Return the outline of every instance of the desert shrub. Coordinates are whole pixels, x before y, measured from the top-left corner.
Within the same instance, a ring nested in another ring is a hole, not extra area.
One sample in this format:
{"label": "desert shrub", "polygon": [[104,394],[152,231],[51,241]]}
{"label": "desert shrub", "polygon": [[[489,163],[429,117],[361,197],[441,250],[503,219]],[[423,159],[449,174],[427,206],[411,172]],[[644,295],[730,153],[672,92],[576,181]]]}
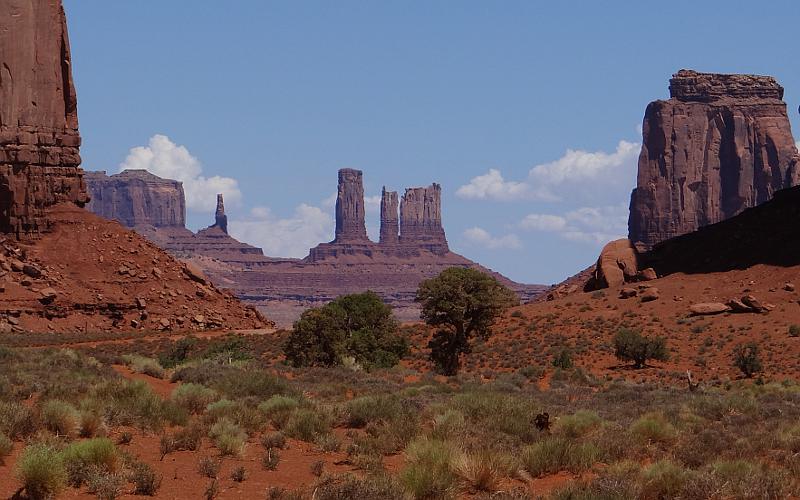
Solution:
{"label": "desert shrub", "polygon": [[180,367],[174,371],[170,381],[175,382],[179,382],[199,384],[209,386],[220,380],[225,376],[236,375],[241,376],[243,370],[232,365],[218,363],[213,361],[205,360]]}
{"label": "desert shrub", "polygon": [[318,435],[314,442],[318,446],[321,451],[327,453],[339,451],[341,447],[341,442],[337,436],[333,433]]}
{"label": "desert shrub", "polygon": [[247,469],[243,466],[238,466],[233,469],[231,473],[231,478],[234,482],[238,482],[240,483],[245,481],[247,477]]}
{"label": "desert shrub", "polygon": [[114,500],[119,497],[123,489],[125,481],[122,475],[115,473],[109,473],[100,469],[95,468],[90,471],[86,478],[87,492],[94,494],[100,500]]}
{"label": "desert shrub", "polygon": [[553,359],[552,364],[554,367],[559,368],[563,370],[568,370],[573,366],[572,355],[571,350],[567,348],[562,348],[558,350]]}
{"label": "desert shrub", "polygon": [[697,468],[718,457],[731,447],[731,443],[735,441],[735,437],[728,432],[721,426],[713,426],[701,429],[697,432],[683,434],[672,450],[675,457],[688,467]]}
{"label": "desert shrub", "polygon": [[463,413],[456,410],[448,409],[443,413],[436,415],[433,420],[433,428],[430,434],[434,437],[442,439],[458,435],[466,429],[466,420]]}
{"label": "desert shrub", "polygon": [[293,438],[308,442],[314,442],[317,436],[327,434],[330,430],[330,422],[326,415],[322,415],[318,410],[316,411],[312,409],[301,408],[294,411],[288,421],[284,429],[285,434]]}
{"label": "desert shrub", "polygon": [[180,406],[195,414],[200,413],[212,402],[218,399],[218,394],[214,390],[199,384],[187,383],[179,386],[172,392],[172,400]]}
{"label": "desert shrub", "polygon": [[201,457],[198,463],[198,471],[202,475],[215,480],[218,476],[221,468],[222,462],[212,457]]}
{"label": "desert shrub", "polygon": [[797,494],[797,488],[796,477],[792,478],[790,473],[783,469],[762,463],[739,460],[733,461],[716,461],[694,476],[686,489],[700,493],[709,492],[724,498],[744,498],[748,499],[765,498],[773,499],[784,498]]}
{"label": "desert shrub", "polygon": [[642,472],[641,479],[641,495],[645,498],[676,498],[685,488],[687,483],[691,477],[691,473],[682,467],[667,460],[662,460],[651,465]]}
{"label": "desert shrub", "polygon": [[79,433],[80,437],[88,438],[96,436],[103,428],[103,421],[101,416],[97,412],[89,410],[80,411]]}
{"label": "desert shrub", "polygon": [[243,428],[249,432],[254,432],[259,430],[263,427],[265,420],[263,413],[241,402],[235,402],[227,399],[223,399],[215,402],[208,405],[205,412],[205,418],[209,423],[213,423],[222,418],[227,418]]}
{"label": "desert shrub", "polygon": [[249,370],[245,371],[235,371],[229,372],[216,381],[212,383],[212,387],[231,399],[252,398],[256,400],[263,400],[271,397],[275,395],[284,395],[292,392],[284,379],[263,371],[257,370]]}
{"label": "desert shrub", "polygon": [[142,462],[136,462],[131,468],[129,479],[134,485],[134,495],[154,496],[160,487],[161,483],[161,478],[149,464]]}
{"label": "desert shrub", "polygon": [[631,500],[640,498],[639,478],[640,472],[638,463],[625,461],[617,464],[613,464],[606,469],[601,471],[597,477],[589,481],[571,481],[564,487],[552,493],[552,500]]}
{"label": "desert shrub", "polygon": [[401,500],[405,498],[400,487],[392,477],[385,474],[376,475],[360,478],[348,473],[342,476],[324,475],[314,486],[314,497],[318,500],[370,499],[371,500]]}
{"label": "desert shrub", "polygon": [[463,414],[467,418],[469,425],[488,433],[501,433],[528,442],[538,438],[538,432],[531,422],[531,417],[537,413],[538,408],[534,401],[513,395],[484,391],[471,391],[454,395],[449,404],[449,407]]}
{"label": "desert shrub", "polygon": [[422,304],[421,318],[429,325],[438,329],[427,346],[431,349],[430,358],[439,373],[451,376],[457,373],[461,365],[461,355],[471,352],[471,337],[488,338],[491,333],[491,327],[499,316],[510,307],[519,303],[518,297],[510,290],[501,284],[492,276],[474,269],[451,267],[435,277],[424,281],[420,284],[414,300]]}
{"label": "desert shrub", "polygon": [[559,434],[569,438],[573,438],[582,437],[590,431],[596,428],[601,424],[602,420],[595,412],[588,410],[580,410],[572,415],[561,417],[556,428]]}
{"label": "desert shrub", "polygon": [[353,428],[365,427],[368,423],[380,420],[389,421],[408,413],[404,410],[409,406],[403,404],[401,400],[395,396],[389,395],[382,395],[378,396],[365,396],[353,399],[346,404],[345,409],[345,426]]}
{"label": "desert shrub", "polygon": [[247,437],[247,433],[230,420],[225,417],[215,423],[209,431],[209,435],[222,455],[239,455],[243,450]]}
{"label": "desert shrub", "polygon": [[253,358],[252,348],[244,337],[240,336],[227,336],[229,337],[212,342],[202,354],[202,358],[206,359],[217,360],[229,363],[236,361],[245,361]]}
{"label": "desert shrub", "polygon": [[264,414],[277,429],[281,429],[285,426],[294,410],[298,408],[300,404],[298,400],[291,397],[280,395],[275,395],[258,405],[258,409]]}
{"label": "desert shrub", "polygon": [[671,441],[675,438],[677,433],[675,429],[662,415],[655,413],[651,413],[642,416],[631,424],[630,433],[642,443],[648,443],[652,442],[659,443],[667,443]]}
{"label": "desert shrub", "polygon": [[161,379],[165,378],[165,371],[156,359],[135,355],[123,355],[122,358],[125,362],[134,372],[150,376]]}
{"label": "desert shrub", "polygon": [[435,439],[417,438],[408,445],[405,452],[407,461],[406,466],[400,473],[400,480],[407,492],[415,498],[421,499],[428,498],[448,498],[452,496],[457,477],[452,470],[451,460],[458,451],[448,442]]}
{"label": "desert shrub", "polygon": [[17,475],[28,497],[35,499],[44,499],[56,497],[66,487],[67,475],[61,454],[54,448],[45,444],[33,444],[24,449],[17,463]]}
{"label": "desert shrub", "polygon": [[268,448],[262,457],[262,465],[265,469],[273,471],[276,470],[280,462],[280,454],[277,449],[273,448]]}
{"label": "desert shrub", "polygon": [[615,356],[621,360],[633,362],[635,368],[643,368],[649,359],[664,361],[669,360],[669,356],[666,346],[666,340],[662,337],[649,338],[634,330],[623,328],[618,331],[613,339],[613,343],[615,351]]}
{"label": "desert shrub", "polygon": [[103,416],[104,420],[111,425],[135,425],[142,428],[151,429],[160,429],[165,419],[165,404],[144,381],[127,381],[114,379],[97,385],[90,390],[89,401],[90,406]]}
{"label": "desert shrub", "polygon": [[503,481],[511,472],[513,468],[512,461],[509,457],[498,453],[484,451],[474,453],[460,453],[453,459],[452,468],[453,472],[465,486],[468,491],[494,493],[501,490]]}
{"label": "desert shrub", "polygon": [[2,433],[0,433],[0,465],[4,464],[4,459],[12,453],[13,447],[13,441]]}
{"label": "desert shrub", "polygon": [[192,353],[196,348],[197,340],[191,336],[181,338],[177,341],[167,350],[158,356],[159,364],[165,368],[173,368],[187,361]]}
{"label": "desert shrub", "polygon": [[42,405],[41,412],[41,420],[45,428],[58,435],[67,436],[75,435],[79,429],[80,415],[72,404],[57,400],[49,400]]}
{"label": "desert shrub", "polygon": [[733,363],[747,378],[751,378],[755,374],[763,370],[760,358],[758,345],[754,342],[748,342],[734,346],[733,355]]}
{"label": "desert shrub", "polygon": [[12,439],[25,436],[34,432],[36,425],[32,410],[23,405],[15,402],[6,402],[0,401],[0,433],[4,434]]}
{"label": "desert shrub", "polygon": [[588,469],[600,458],[600,451],[593,443],[578,443],[562,437],[551,436],[522,449],[520,458],[525,470],[535,477],[548,473],[555,473],[566,470],[578,473]]}
{"label": "desert shrub", "polygon": [[284,348],[287,361],[294,366],[332,366],[344,364],[347,358],[352,359],[355,364],[366,369],[376,368],[387,368],[395,365],[408,351],[407,340],[397,332],[397,322],[392,313],[391,307],[384,303],[376,293],[369,291],[364,293],[345,295],[322,307],[306,310],[295,324]]}
{"label": "desert shrub", "polygon": [[111,440],[106,438],[96,438],[73,443],[63,450],[62,454],[64,465],[68,474],[69,483],[77,488],[89,479],[90,474],[98,470],[107,473],[115,473],[120,465],[120,456],[115,446]]}
{"label": "desert shrub", "polygon": [[286,445],[286,439],[284,435],[280,432],[274,432],[263,435],[261,438],[261,443],[264,448],[268,449],[272,448],[279,449],[283,449]]}
{"label": "desert shrub", "polygon": [[176,431],[170,436],[171,443],[171,451],[196,451],[200,446],[203,436],[206,432],[206,428],[197,421],[193,421],[188,425]]}

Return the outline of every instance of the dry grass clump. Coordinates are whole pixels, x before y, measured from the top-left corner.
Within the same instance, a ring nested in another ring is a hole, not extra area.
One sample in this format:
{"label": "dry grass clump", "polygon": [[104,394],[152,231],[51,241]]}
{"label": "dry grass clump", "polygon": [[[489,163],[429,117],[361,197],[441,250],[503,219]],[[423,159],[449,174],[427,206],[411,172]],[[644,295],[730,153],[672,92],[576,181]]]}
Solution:
{"label": "dry grass clump", "polygon": [[134,372],[151,376],[155,378],[162,379],[166,377],[166,372],[156,359],[130,354],[128,355],[123,355],[122,358],[125,362]]}

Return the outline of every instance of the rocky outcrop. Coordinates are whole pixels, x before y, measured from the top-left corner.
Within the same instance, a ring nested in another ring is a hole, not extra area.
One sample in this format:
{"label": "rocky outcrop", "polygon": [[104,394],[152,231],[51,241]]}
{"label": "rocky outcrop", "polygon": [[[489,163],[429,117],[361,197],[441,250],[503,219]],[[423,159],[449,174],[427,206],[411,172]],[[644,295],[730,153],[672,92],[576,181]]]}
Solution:
{"label": "rocky outcrop", "polygon": [[660,242],[724,220],[771,199],[776,191],[798,183],[798,157],[783,98],[783,88],[771,77],[747,75],[723,75],[681,70],[670,80],[670,99],[654,101],[648,105],[643,122],[643,145],[639,159],[637,185],[631,196],[629,224],[629,237],[641,249],[648,249]]}
{"label": "rocky outcrop", "polygon": [[9,0],[0,3],[0,231],[18,235],[33,234],[51,228],[45,214],[47,208],[61,202],[87,203],[88,199],[79,166],[81,162],[79,151],[81,140],[78,130],[77,101],[71,71],[71,57],[64,11],[60,0]]}
{"label": "rocky outcrop", "polygon": [[417,245],[435,253],[446,253],[449,249],[442,224],[441,205],[441,186],[435,183],[427,187],[407,188],[400,203],[400,243]]}
{"label": "rocky outcrop", "polygon": [[589,288],[598,289],[612,287],[617,287],[634,280],[638,272],[638,259],[636,250],[628,239],[620,239],[608,243],[602,250],[597,262],[592,280],[593,278],[594,285]]}
{"label": "rocky outcrop", "polygon": [[225,213],[223,194],[217,194],[217,204],[215,214],[215,222],[214,226],[218,228],[226,234],[228,234],[227,217]]}
{"label": "rocky outcrop", "polygon": [[365,210],[362,171],[353,169],[340,169],[338,175],[338,190],[335,215],[336,223],[334,243],[364,242],[368,241],[365,223]]}
{"label": "rocky outcrop", "polygon": [[397,245],[399,241],[398,202],[398,193],[394,191],[387,191],[385,186],[382,191],[380,214],[380,235],[379,243],[382,245]]}
{"label": "rocky outcrop", "polygon": [[159,228],[172,227],[184,227],[186,210],[184,190],[181,182],[162,178],[154,175],[145,170],[127,170],[109,177],[105,171],[93,172],[86,172],[85,179],[91,198],[87,208],[94,213],[110,220],[116,220],[128,228],[135,228],[139,226],[151,226]]}

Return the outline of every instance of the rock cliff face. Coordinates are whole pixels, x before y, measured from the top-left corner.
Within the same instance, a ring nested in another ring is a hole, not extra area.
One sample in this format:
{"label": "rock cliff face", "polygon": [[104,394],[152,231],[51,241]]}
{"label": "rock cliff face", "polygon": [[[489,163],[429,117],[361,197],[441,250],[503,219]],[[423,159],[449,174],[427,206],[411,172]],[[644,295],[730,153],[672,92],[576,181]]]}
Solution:
{"label": "rock cliff face", "polygon": [[104,171],[96,172],[86,172],[85,179],[91,198],[87,208],[94,213],[111,220],[117,220],[125,226],[131,228],[139,226],[169,227],[185,227],[185,197],[181,182],[158,177],[144,170],[126,170],[121,173],[109,176]]}
{"label": "rock cliff face", "polygon": [[366,230],[363,180],[361,171],[352,169],[340,169],[338,176],[338,192],[336,204],[336,226],[334,243],[364,242],[368,241]]}
{"label": "rock cliff face", "polygon": [[637,185],[630,198],[629,237],[640,250],[648,249],[659,242],[726,219],[770,199],[776,191],[798,184],[798,157],[783,98],[783,88],[771,77],[747,75],[723,75],[681,70],[670,80],[670,99],[654,101],[648,105],[643,122],[643,145],[639,160]]}
{"label": "rock cliff face", "polygon": [[407,188],[400,204],[400,243],[417,245],[435,253],[446,253],[449,249],[442,224],[441,207],[441,186],[435,183],[427,187]]}
{"label": "rock cliff face", "polygon": [[382,245],[395,245],[399,243],[398,201],[398,193],[394,191],[387,191],[384,186],[382,193],[380,219],[380,238],[379,243]]}
{"label": "rock cliff face", "polygon": [[30,234],[49,229],[51,225],[45,216],[45,209],[64,201],[82,204],[88,202],[80,168],[79,148],[81,141],[78,130],[77,101],[71,71],[70,50],[64,11],[60,0],[6,0],[0,3],[0,231],[17,235]]}

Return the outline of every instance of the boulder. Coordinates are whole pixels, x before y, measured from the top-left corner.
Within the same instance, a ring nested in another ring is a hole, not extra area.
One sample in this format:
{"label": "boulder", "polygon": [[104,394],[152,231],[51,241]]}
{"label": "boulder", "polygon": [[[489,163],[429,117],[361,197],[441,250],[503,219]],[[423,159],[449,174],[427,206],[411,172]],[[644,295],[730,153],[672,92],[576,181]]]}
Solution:
{"label": "boulder", "polygon": [[619,298],[624,299],[631,298],[637,296],[637,290],[633,288],[622,288],[619,294]]}
{"label": "boulder", "polygon": [[637,263],[637,252],[629,239],[619,239],[611,242],[605,245],[601,252],[596,265],[593,280],[596,288],[604,288],[621,286],[635,278],[638,272]]}
{"label": "boulder", "polygon": [[642,303],[654,301],[660,299],[660,294],[658,289],[654,287],[649,287],[645,289],[640,293],[640,300]]}
{"label": "boulder", "polygon": [[636,277],[641,281],[649,281],[654,280],[658,278],[656,271],[651,267],[649,267],[639,272],[638,272]]}
{"label": "boulder", "polygon": [[761,303],[755,296],[751,295],[746,295],[741,298],[741,302],[745,305],[749,307],[753,310],[759,312],[763,312],[768,310],[766,306]]}
{"label": "boulder", "polygon": [[708,303],[700,303],[692,304],[689,309],[692,315],[712,315],[727,312],[731,309],[729,306],[723,303],[715,302],[710,302]]}

